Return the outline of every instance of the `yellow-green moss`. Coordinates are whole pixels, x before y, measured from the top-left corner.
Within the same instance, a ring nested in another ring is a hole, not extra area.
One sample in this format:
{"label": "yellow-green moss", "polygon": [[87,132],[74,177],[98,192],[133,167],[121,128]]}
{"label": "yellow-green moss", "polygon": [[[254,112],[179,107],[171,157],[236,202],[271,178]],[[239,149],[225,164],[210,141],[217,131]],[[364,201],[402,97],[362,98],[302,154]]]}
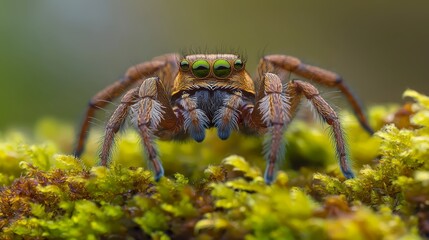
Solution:
{"label": "yellow-green moss", "polygon": [[285,136],[288,143],[286,160],[274,183],[268,187],[263,181],[262,171],[264,164],[261,152],[261,139],[234,134],[228,141],[220,141],[211,130],[203,143],[188,142],[184,143],[160,142],[160,149],[167,176],[154,183],[151,172],[146,169],[137,135],[132,131],[127,131],[118,137],[111,167],[97,167],[97,154],[101,130],[95,128],[91,133],[86,151],[81,160],[70,156],[74,135],[71,126],[48,118],[37,124],[35,134],[30,137],[13,130],[0,135],[0,239],[98,239],[102,238],[155,239],[402,239],[418,239],[429,234],[429,99],[409,89],[404,95],[415,100],[412,109],[410,129],[399,129],[391,123],[397,107],[374,106],[369,112],[371,123],[378,131],[373,137],[362,130],[352,115],[343,112],[342,120],[349,144],[350,154],[357,177],[346,181],[340,173],[326,126],[319,123],[308,123],[297,120],[289,128]]}

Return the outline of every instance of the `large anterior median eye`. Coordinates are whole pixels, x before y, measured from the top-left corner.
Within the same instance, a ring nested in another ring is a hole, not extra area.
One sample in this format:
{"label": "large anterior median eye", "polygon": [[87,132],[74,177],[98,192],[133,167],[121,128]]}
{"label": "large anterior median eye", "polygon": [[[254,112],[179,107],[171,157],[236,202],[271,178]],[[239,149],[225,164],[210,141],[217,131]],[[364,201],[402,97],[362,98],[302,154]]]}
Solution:
{"label": "large anterior median eye", "polygon": [[210,64],[205,60],[196,60],[192,65],[192,72],[196,78],[203,78],[208,76],[210,72]]}
{"label": "large anterior median eye", "polygon": [[214,74],[216,77],[223,78],[228,77],[231,72],[231,67],[230,63],[227,60],[221,59],[214,61],[213,70]]}

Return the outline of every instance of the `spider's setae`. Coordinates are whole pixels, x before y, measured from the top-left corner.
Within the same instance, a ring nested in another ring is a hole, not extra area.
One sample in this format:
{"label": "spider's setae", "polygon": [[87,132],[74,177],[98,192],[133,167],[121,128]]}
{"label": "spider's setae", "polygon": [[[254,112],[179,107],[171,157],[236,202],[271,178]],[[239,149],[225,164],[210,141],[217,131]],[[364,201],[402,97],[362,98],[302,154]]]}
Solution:
{"label": "spider's setae", "polygon": [[346,96],[361,124],[369,133],[373,132],[363,112],[362,107],[339,75],[326,70],[301,63],[299,59],[283,55],[271,55],[263,57],[259,63],[257,77],[253,80],[245,69],[245,63],[239,56],[231,54],[199,54],[182,57],[175,54],[167,54],[129,68],[124,77],[96,94],[90,102],[79,135],[75,155],[80,156],[83,150],[85,140],[89,127],[89,122],[97,109],[102,108],[109,102],[129,89],[123,96],[119,104],[107,124],[105,137],[100,154],[101,164],[107,166],[114,138],[121,125],[129,114],[133,115],[150,165],[154,169],[156,181],[164,175],[155,144],[155,139],[168,140],[191,138],[198,142],[204,141],[206,128],[216,127],[219,138],[227,139],[233,130],[257,134],[265,134],[266,138],[264,149],[267,166],[265,172],[265,181],[270,184],[275,178],[276,164],[284,155],[285,144],[283,138],[283,134],[294,116],[302,96],[308,99],[325,122],[331,125],[340,166],[345,177],[350,178],[354,176],[348,162],[344,137],[337,114],[320,95],[317,89],[309,83],[298,80],[288,81],[289,72],[331,87],[337,87]]}

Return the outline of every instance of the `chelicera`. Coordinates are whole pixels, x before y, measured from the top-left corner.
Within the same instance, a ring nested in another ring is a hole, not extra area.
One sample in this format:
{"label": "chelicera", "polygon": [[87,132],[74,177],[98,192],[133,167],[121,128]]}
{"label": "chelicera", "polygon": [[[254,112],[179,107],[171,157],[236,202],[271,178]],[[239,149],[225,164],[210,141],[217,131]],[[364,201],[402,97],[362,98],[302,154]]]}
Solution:
{"label": "chelicera", "polygon": [[206,129],[216,127],[219,138],[224,140],[228,138],[233,130],[251,134],[265,135],[264,152],[267,163],[265,174],[265,182],[269,184],[275,179],[276,165],[284,156],[285,148],[283,134],[294,116],[302,96],[307,98],[324,121],[331,126],[340,167],[346,179],[354,177],[348,158],[343,132],[337,114],[321,96],[316,88],[308,82],[288,79],[290,73],[312,80],[326,86],[338,88],[346,97],[350,103],[362,127],[371,134],[373,133],[359,102],[338,74],[320,68],[304,64],[297,58],[284,55],[269,55],[262,58],[258,66],[258,76],[252,79],[245,68],[245,62],[236,54],[195,54],[182,57],[176,54],[167,54],[129,68],[124,77],[97,93],[89,103],[79,135],[75,155],[80,156],[83,150],[91,119],[97,110],[104,107],[107,103],[124,94],[119,104],[107,123],[104,138],[99,157],[103,166],[108,164],[114,137],[127,116],[131,115],[140,134],[149,165],[153,169],[156,181],[165,174],[157,151],[155,139],[174,140],[191,138],[198,142],[204,141]]}

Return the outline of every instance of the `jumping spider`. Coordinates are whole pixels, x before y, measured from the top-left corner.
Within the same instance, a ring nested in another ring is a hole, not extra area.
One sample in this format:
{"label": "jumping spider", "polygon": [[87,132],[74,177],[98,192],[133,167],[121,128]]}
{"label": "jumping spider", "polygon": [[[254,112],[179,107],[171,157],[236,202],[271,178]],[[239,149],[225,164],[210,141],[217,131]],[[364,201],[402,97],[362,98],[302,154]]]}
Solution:
{"label": "jumping spider", "polygon": [[355,177],[349,165],[343,133],[336,113],[320,95],[317,89],[309,83],[298,80],[288,81],[288,75],[292,73],[330,87],[336,87],[344,94],[351,105],[362,127],[371,134],[373,133],[360,104],[340,76],[334,73],[317,67],[304,64],[297,58],[284,55],[267,55],[259,61],[258,76],[253,80],[245,69],[245,62],[236,54],[198,54],[181,57],[177,53],[160,56],[129,68],[122,79],[110,85],[95,95],[89,103],[79,135],[75,155],[81,156],[91,119],[98,110],[133,86],[123,97],[107,124],[100,156],[102,166],[107,166],[115,134],[128,115],[132,115],[142,140],[147,158],[155,174],[155,179],[159,180],[164,174],[163,168],[158,156],[155,139],[172,140],[191,138],[200,143],[205,137],[205,129],[216,127],[219,138],[224,140],[228,138],[233,130],[254,134],[265,134],[264,151],[267,164],[264,177],[266,183],[270,183],[275,179],[276,163],[284,157],[285,145],[283,134],[294,116],[302,95],[309,100],[323,120],[331,126],[336,146],[336,151],[341,170],[346,178]]}

